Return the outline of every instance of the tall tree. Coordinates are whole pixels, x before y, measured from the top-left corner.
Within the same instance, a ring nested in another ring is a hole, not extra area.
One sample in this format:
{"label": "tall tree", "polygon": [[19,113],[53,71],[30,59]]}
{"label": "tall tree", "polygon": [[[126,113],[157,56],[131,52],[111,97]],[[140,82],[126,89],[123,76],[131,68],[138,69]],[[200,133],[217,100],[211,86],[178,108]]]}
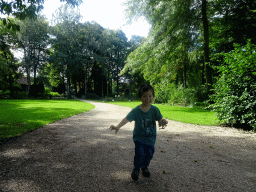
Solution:
{"label": "tall tree", "polygon": [[111,82],[112,79],[116,81],[117,86],[116,89],[116,93],[119,94],[119,74],[123,68],[127,57],[129,52],[129,44],[127,40],[126,36],[123,31],[119,30],[110,30],[108,29],[104,31],[105,47],[106,47],[105,52],[107,62],[108,80]]}
{"label": "tall tree", "polygon": [[175,78],[177,81],[179,78],[185,88],[187,84],[187,70],[189,63],[188,52],[193,50],[198,46],[196,43],[200,21],[198,12],[198,3],[194,4],[194,1],[190,0],[180,1],[140,1],[130,0],[128,3],[128,10],[127,10],[131,17],[134,17],[142,15],[146,17],[148,21],[152,26],[148,39],[144,43],[139,50],[143,52],[136,53],[137,51],[131,54],[136,54],[136,59],[128,60],[128,65],[135,65],[131,63],[138,63],[138,59],[141,60],[142,65],[137,65],[143,69],[145,78],[149,80],[153,84],[163,83],[160,81],[170,81]]}
{"label": "tall tree", "polygon": [[31,68],[33,69],[34,77],[34,85],[36,85],[37,84],[36,79],[36,75],[38,71],[39,68],[43,66],[47,59],[46,53],[47,49],[49,36],[48,35],[48,23],[41,17],[36,18],[38,19],[28,19],[28,18],[18,23],[21,27],[20,31],[18,32],[19,46],[23,49],[24,55],[24,66],[26,69],[27,76],[30,84],[30,72]]}
{"label": "tall tree", "polygon": [[[142,71],[137,68],[139,67],[132,67],[132,65],[125,64],[124,68],[123,69],[120,74],[121,75],[126,75],[130,81],[129,86],[130,84],[130,93],[132,93],[136,92],[137,89],[141,83],[146,83],[142,73],[140,72]],[[145,39],[145,37],[133,35],[129,41],[128,40],[129,45],[128,50],[128,54],[132,53],[134,51],[142,44]],[[133,62],[128,62],[127,59],[130,59],[128,56],[125,62],[130,64]],[[135,58],[134,60],[136,60]]]}
{"label": "tall tree", "polygon": [[0,48],[1,46],[0,53],[0,79],[1,81],[0,90],[7,90],[7,89],[11,91],[11,95],[13,96],[13,87],[15,82],[15,78],[19,77],[18,76],[18,72],[17,70],[19,66],[16,62],[17,62],[12,52],[11,53],[11,49],[14,49],[16,42],[16,35],[14,31],[3,24],[3,21],[0,21]]}
{"label": "tall tree", "polygon": [[[15,0],[11,1],[5,0],[1,0],[0,3],[0,15],[1,13],[0,20],[2,21],[3,25],[7,26],[8,29],[12,29],[14,31],[19,31],[20,28],[18,24],[14,22],[13,21],[10,17],[10,16],[14,16],[15,18],[19,20],[23,20],[27,18],[34,19],[36,18],[39,12],[39,11],[43,9],[43,6],[44,0],[33,0],[27,1],[23,0]],[[83,1],[81,0],[60,0],[60,2],[66,2],[70,5],[74,7],[78,6]],[[1,44],[0,50],[4,48],[5,44]]]}
{"label": "tall tree", "polygon": [[63,85],[66,77],[67,80],[67,89],[68,97],[71,98],[71,88],[73,73],[77,69],[75,65],[80,64],[78,56],[82,50],[80,44],[79,40],[80,40],[78,36],[79,34],[78,24],[81,18],[80,14],[75,12],[70,6],[65,5],[65,6],[60,7],[55,16],[55,25],[53,29],[53,34],[54,38],[52,38],[52,46],[54,53],[55,59],[57,59],[53,62],[61,65],[61,70],[64,74],[63,75]]}

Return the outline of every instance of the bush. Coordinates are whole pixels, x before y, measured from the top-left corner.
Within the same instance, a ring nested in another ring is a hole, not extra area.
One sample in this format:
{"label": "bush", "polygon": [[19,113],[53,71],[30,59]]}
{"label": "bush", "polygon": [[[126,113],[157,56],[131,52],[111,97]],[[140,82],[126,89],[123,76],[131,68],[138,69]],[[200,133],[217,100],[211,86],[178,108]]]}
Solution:
{"label": "bush", "polygon": [[206,100],[207,96],[206,88],[202,86],[183,89],[185,88],[181,85],[177,86],[173,84],[169,84],[169,86],[159,85],[161,86],[155,86],[155,103],[167,103],[173,105],[189,106],[193,106],[196,102],[202,102]]}
{"label": "bush", "polygon": [[167,84],[169,83],[164,82],[162,83],[160,83],[156,85],[154,85],[155,93],[155,103],[167,103],[170,97],[170,96],[172,89],[172,85]]}
{"label": "bush", "polygon": [[10,96],[10,90],[8,90],[4,91],[0,90],[0,99],[3,99],[11,97]]}
{"label": "bush", "polygon": [[84,99],[88,99],[99,100],[100,98],[97,94],[93,93],[88,93],[84,96],[82,96]]}
{"label": "bush", "polygon": [[182,105],[184,100],[184,93],[182,85],[181,85],[177,87],[176,86],[172,88],[169,98],[168,103],[172,105]]}
{"label": "bush", "polygon": [[236,126],[237,125],[241,125],[250,126],[252,130],[256,131],[256,81],[255,83],[256,75],[256,46],[249,41],[246,46],[242,47],[239,45],[235,44],[235,50],[228,53],[224,53],[224,58],[225,64],[219,67],[219,71],[221,74],[220,78],[214,86],[215,94],[211,96],[211,100],[215,103],[211,105],[210,104],[210,108],[217,112],[219,120],[227,124]]}
{"label": "bush", "polygon": [[209,97],[206,86],[204,85],[202,85],[195,88],[195,93],[194,97],[196,98],[197,102],[204,102],[210,99],[209,98]]}
{"label": "bush", "polygon": [[196,97],[196,89],[192,87],[193,88],[188,88],[184,89],[182,85],[181,85],[177,87],[173,87],[171,92],[170,95],[168,102],[170,104],[175,105],[188,106],[192,106],[198,101]]}
{"label": "bush", "polygon": [[16,92],[14,95],[14,99],[27,99],[28,97],[28,93],[25,91],[21,92]]}
{"label": "bush", "polygon": [[50,97],[60,97],[61,95],[57,92],[51,92],[48,94],[52,96]]}

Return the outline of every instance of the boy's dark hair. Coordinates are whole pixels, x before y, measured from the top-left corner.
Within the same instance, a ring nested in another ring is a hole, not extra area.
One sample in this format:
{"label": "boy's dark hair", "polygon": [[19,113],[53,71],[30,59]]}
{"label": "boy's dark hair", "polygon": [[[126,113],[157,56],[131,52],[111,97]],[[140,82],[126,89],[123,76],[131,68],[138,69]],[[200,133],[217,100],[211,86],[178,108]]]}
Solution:
{"label": "boy's dark hair", "polygon": [[143,84],[139,86],[138,91],[138,95],[140,99],[144,93],[150,90],[152,91],[153,95],[154,96],[155,96],[154,93],[154,88],[149,84]]}

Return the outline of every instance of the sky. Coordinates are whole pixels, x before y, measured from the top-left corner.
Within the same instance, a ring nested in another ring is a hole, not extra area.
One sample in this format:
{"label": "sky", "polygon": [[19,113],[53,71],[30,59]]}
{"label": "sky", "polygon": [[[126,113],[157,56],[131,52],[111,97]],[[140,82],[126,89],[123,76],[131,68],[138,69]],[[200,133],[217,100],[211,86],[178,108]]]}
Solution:
{"label": "sky", "polygon": [[[80,13],[83,17],[82,22],[90,21],[94,21],[101,25],[102,27],[110,29],[121,29],[125,33],[127,38],[130,39],[132,35],[136,35],[140,36],[147,37],[150,27],[150,26],[142,17],[138,22],[134,22],[130,25],[126,25],[125,14],[125,8],[122,4],[126,0],[83,0],[83,4],[79,5]],[[44,7],[42,14],[46,16],[49,22],[51,19],[53,14],[61,5],[60,0],[45,0]]]}

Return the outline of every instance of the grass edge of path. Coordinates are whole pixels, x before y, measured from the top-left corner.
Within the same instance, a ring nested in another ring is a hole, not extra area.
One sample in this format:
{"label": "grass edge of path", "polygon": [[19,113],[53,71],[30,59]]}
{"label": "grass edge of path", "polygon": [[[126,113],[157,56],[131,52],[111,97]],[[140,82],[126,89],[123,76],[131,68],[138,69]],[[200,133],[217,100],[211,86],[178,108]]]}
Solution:
{"label": "grass edge of path", "polygon": [[[159,104],[153,103],[153,105],[157,106],[161,112],[164,118],[175,121],[192,124],[206,126],[220,126],[216,113],[211,111],[199,108],[192,108],[179,106],[175,106],[163,104]],[[107,103],[122,106],[133,108],[134,108],[140,104],[142,103],[139,101],[131,101],[127,102],[117,101],[109,101],[89,100],[92,101],[96,102]]]}
{"label": "grass edge of path", "polygon": [[[0,110],[2,114],[0,118],[0,143],[16,137],[20,136],[25,133],[32,131],[46,125],[63,119],[89,111],[95,108],[95,105],[79,100],[0,100]],[[82,102],[81,104],[77,105],[76,101],[77,102]],[[67,105],[66,101],[70,101],[68,105]],[[52,108],[50,106],[52,102]]]}

